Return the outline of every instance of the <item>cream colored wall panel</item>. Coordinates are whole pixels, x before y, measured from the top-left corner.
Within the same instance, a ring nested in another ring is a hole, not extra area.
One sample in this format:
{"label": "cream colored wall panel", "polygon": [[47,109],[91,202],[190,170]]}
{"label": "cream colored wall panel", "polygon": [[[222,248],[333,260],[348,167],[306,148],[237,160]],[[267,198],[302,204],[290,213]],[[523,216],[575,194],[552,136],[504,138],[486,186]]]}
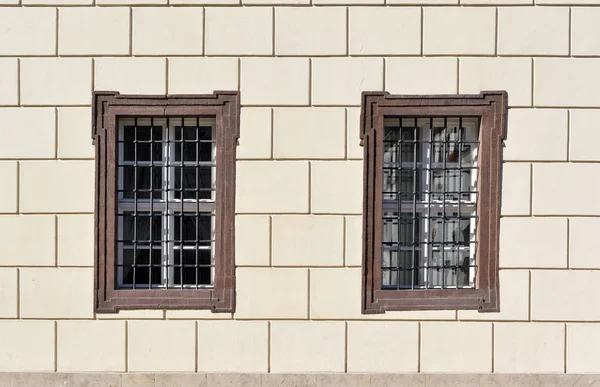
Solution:
{"label": "cream colored wall panel", "polygon": [[0,105],[18,105],[18,60],[15,58],[0,58]]}
{"label": "cream colored wall panel", "polygon": [[268,372],[268,321],[198,321],[198,371],[203,372]]}
{"label": "cream colored wall panel", "polygon": [[312,59],[312,103],[315,105],[360,105],[361,91],[377,91],[383,89],[383,58],[366,58],[350,57],[348,58],[318,58]]}
{"label": "cream colored wall panel", "polygon": [[596,145],[600,139],[600,110],[590,109],[592,110],[571,110],[570,122],[569,155],[570,160],[581,161],[600,161],[600,154]]}
{"label": "cream colored wall panel", "polygon": [[94,158],[95,154],[95,149],[92,142],[91,131],[91,109],[86,107],[63,107],[58,109],[58,157],[62,159],[75,158]]}
{"label": "cream colored wall panel", "polygon": [[362,265],[362,237],[363,233],[362,226],[363,228],[362,216],[345,216],[345,266],[358,266]]}
{"label": "cream colored wall panel", "polygon": [[346,122],[347,123],[346,156],[350,159],[363,159],[364,149],[360,144],[360,108],[346,108],[347,113]]}
{"label": "cream colored wall panel", "polygon": [[59,321],[57,328],[57,372],[126,372],[126,341],[125,337],[126,325],[124,321]]}
{"label": "cream colored wall panel", "polygon": [[177,58],[169,58],[168,63],[169,79],[169,94],[211,94],[215,91],[226,90],[238,90],[238,58],[209,58],[205,57],[199,58]]}
{"label": "cream colored wall panel", "polygon": [[2,344],[0,347],[0,371],[33,372],[50,372],[54,371],[54,321],[20,321],[0,321],[0,341]]}
{"label": "cream colored wall panel", "polygon": [[534,0],[461,0],[461,4],[476,5],[532,5]]}
{"label": "cream colored wall panel", "polygon": [[133,22],[132,49],[133,55],[158,55],[181,54],[190,54],[201,55],[203,50],[203,8],[197,7],[187,7],[183,8],[175,7],[135,7],[133,11]]}
{"label": "cream colored wall panel", "polygon": [[597,360],[600,359],[600,325],[596,324],[567,324],[566,373],[600,373],[600,362]]}
{"label": "cream colored wall panel", "polygon": [[242,0],[243,5],[306,5],[310,4],[310,0]]}
{"label": "cream colored wall panel", "polygon": [[241,101],[243,105],[308,105],[309,99],[309,59],[305,58],[241,58]]}
{"label": "cream colored wall panel", "polygon": [[570,238],[569,245],[569,267],[574,268],[581,268],[600,269],[600,260],[598,256],[597,242],[598,234],[598,230],[600,230],[600,218],[571,218],[569,234]]}
{"label": "cream colored wall panel", "polygon": [[344,250],[344,220],[342,216],[313,216],[294,215],[290,216],[274,216],[272,228],[272,266],[342,266]]}
{"label": "cream colored wall panel", "polygon": [[270,246],[271,236],[270,217],[259,215],[237,215],[235,219],[235,242],[236,246],[235,251],[236,255],[235,258],[237,266],[269,266],[270,262]]}
{"label": "cream colored wall panel", "polygon": [[519,217],[517,218],[501,218],[500,223],[500,242],[499,265],[502,268],[567,268],[567,218],[550,218],[546,217],[528,218]]}
{"label": "cream colored wall panel", "polygon": [[568,119],[567,110],[549,109],[510,109],[508,119],[507,134],[503,154],[504,160],[563,161],[567,160],[568,128]]}
{"label": "cream colored wall panel", "polygon": [[363,165],[362,161],[313,161],[311,164],[311,212],[318,214],[329,213],[362,214],[362,203]]}
{"label": "cream colored wall panel", "polygon": [[20,270],[20,309],[22,318],[93,318],[94,294],[93,284],[94,282],[93,269],[89,268],[25,268]]}
{"label": "cream colored wall panel", "polygon": [[421,326],[421,372],[444,373],[489,373],[492,369],[492,323],[477,323],[423,322]]}
{"label": "cream colored wall panel", "polygon": [[21,63],[20,83],[21,97],[21,104],[26,105],[78,105],[91,104],[92,61],[88,58],[22,58]]}
{"label": "cream colored wall panel", "polygon": [[135,58],[99,58],[95,59],[95,90],[116,90],[123,94],[165,94],[166,90],[166,58]]}
{"label": "cream colored wall panel", "polygon": [[0,218],[0,251],[0,265],[11,266],[53,266],[55,263],[55,217],[48,215],[2,215]]}
{"label": "cream colored wall panel", "polygon": [[[157,5],[161,4],[165,5],[169,3],[168,0],[95,0],[97,5]],[[172,1],[170,3],[174,3]]]}
{"label": "cream colored wall panel", "polygon": [[116,313],[100,313],[96,314],[96,319],[109,320],[119,320],[150,319],[163,319],[165,314],[163,310],[151,309],[153,310],[121,310]]}
{"label": "cream colored wall panel", "polygon": [[597,297],[587,296],[595,294],[600,275],[600,271],[590,270],[540,270],[531,272],[531,320],[569,321],[600,321],[600,301]]}
{"label": "cream colored wall panel", "polygon": [[572,55],[600,55],[600,28],[598,28],[598,20],[600,20],[600,9],[596,7],[577,7],[571,9],[572,14],[571,45]]}
{"label": "cream colored wall panel", "polygon": [[527,58],[460,58],[460,74],[459,93],[474,94],[478,94],[482,91],[489,90],[506,90],[508,93],[508,102],[509,106],[531,106],[531,99],[532,93],[531,89],[532,77],[531,59]]}
{"label": "cream colored wall panel", "polygon": [[265,7],[249,8],[239,7],[235,8],[207,8],[205,18],[206,46],[205,50],[206,54],[215,55],[271,55],[273,49],[272,45],[273,25],[273,10]]}
{"label": "cream colored wall panel", "polygon": [[59,8],[58,47],[59,55],[71,55],[110,54],[116,55],[129,54],[130,11],[126,8],[71,7]]}
{"label": "cream colored wall panel", "polygon": [[94,266],[94,215],[58,215],[58,235],[57,244],[58,262],[59,266]]}
{"label": "cream colored wall panel", "polygon": [[194,372],[195,368],[196,338],[196,324],[192,321],[128,321],[128,350],[128,371],[133,372]]}
{"label": "cream colored wall panel", "polygon": [[18,166],[16,161],[0,161],[0,175],[2,178],[3,188],[0,192],[0,213],[15,213],[19,210],[17,209],[18,177]]}
{"label": "cream colored wall panel", "polygon": [[440,58],[417,57],[413,58],[386,58],[386,91],[395,94],[453,94],[457,93],[457,69],[458,63],[456,58]]}
{"label": "cream colored wall panel", "polygon": [[177,310],[165,310],[165,316],[167,320],[172,319],[184,319],[188,320],[192,319],[199,320],[229,320],[233,318],[233,313],[214,313],[210,310],[206,309],[202,310],[195,310],[187,309]]}
{"label": "cream colored wall panel", "polygon": [[460,2],[457,0],[387,0],[385,4],[396,5],[421,5],[419,4],[428,5],[456,5]]}
{"label": "cream colored wall panel", "polygon": [[343,372],[345,359],[345,322],[283,321],[273,321],[271,325],[271,372],[276,373],[328,372]]}
{"label": "cream colored wall panel", "polygon": [[273,148],[274,158],[297,159],[343,159],[345,155],[345,139],[346,125],[345,110],[341,108],[275,108],[273,119]]}
{"label": "cream colored wall panel", "polygon": [[170,0],[168,4],[175,5],[202,5],[237,5],[242,2],[239,0]]}
{"label": "cream colored wall panel", "polygon": [[379,4],[383,5],[386,2],[383,0],[312,0],[312,4],[319,5],[362,5],[362,4],[366,5],[370,5]]}
{"label": "cream colored wall panel", "polygon": [[278,319],[292,318],[297,319],[308,318],[308,270],[297,268],[292,269],[284,268],[236,268],[236,307],[235,318],[250,319],[261,319],[265,318]]}
{"label": "cream colored wall panel", "polygon": [[80,5],[92,5],[94,0],[22,0],[22,5],[61,5],[67,6]]}
{"label": "cream colored wall panel", "polygon": [[348,355],[347,366],[348,372],[373,373],[418,373],[419,333],[418,322],[348,322]]}
{"label": "cream colored wall panel", "polygon": [[534,163],[533,168],[533,215],[600,215],[600,203],[598,199],[600,195],[600,183],[594,176],[600,176],[600,164],[574,163]]}
{"label": "cream colored wall panel", "polygon": [[314,7],[302,8],[284,7],[286,8],[275,8],[275,55],[342,55],[346,53],[346,9],[341,7]]}
{"label": "cream colored wall panel", "polygon": [[495,47],[495,12],[494,8],[432,7],[423,9],[423,49],[425,54],[475,55],[480,54],[494,55]]}
{"label": "cream colored wall panel", "polygon": [[16,268],[0,268],[0,282],[1,286],[0,297],[0,318],[18,318],[18,272]]}
{"label": "cream colored wall panel", "polygon": [[0,24],[2,27],[0,30],[0,55],[54,55],[56,51],[56,8],[39,8],[3,7],[0,16]]}
{"label": "cream colored wall panel", "polygon": [[0,142],[0,158],[55,158],[55,128],[56,124],[55,119],[55,111],[51,108],[0,108],[0,137],[3,139]]}
{"label": "cream colored wall panel", "polygon": [[499,373],[564,373],[565,342],[564,335],[564,324],[552,323],[495,323],[494,328],[494,372]]}
{"label": "cream colored wall panel", "polygon": [[349,54],[354,55],[389,55],[406,54],[419,55],[421,48],[421,9],[416,7],[401,7],[397,8],[383,7],[350,7],[349,12]]}
{"label": "cream colored wall panel", "polygon": [[565,7],[500,7],[498,11],[498,54],[511,55],[567,55],[569,51],[569,9]]}
{"label": "cream colored wall panel", "polygon": [[307,162],[297,161],[238,161],[236,164],[237,168],[236,183],[236,212],[241,213],[307,213],[309,197],[309,166]]}
{"label": "cream colored wall panel", "polygon": [[271,158],[272,146],[272,110],[269,108],[250,108],[246,107],[241,109],[240,127],[240,137],[238,141],[238,146],[236,150],[236,157],[239,159],[266,159]]}
{"label": "cream colored wall panel", "polygon": [[535,58],[534,63],[535,80],[534,91],[535,106],[562,106],[595,107],[600,106],[600,79],[597,75],[597,71],[600,66],[600,58]]}
{"label": "cream colored wall panel", "polygon": [[42,212],[46,213],[59,212],[93,212],[95,183],[94,162],[90,161],[25,161],[20,163],[20,203],[22,212]]}
{"label": "cream colored wall panel", "polygon": [[528,163],[505,163],[502,165],[501,206],[501,215],[505,216],[510,215],[529,215],[531,202],[531,165]]}

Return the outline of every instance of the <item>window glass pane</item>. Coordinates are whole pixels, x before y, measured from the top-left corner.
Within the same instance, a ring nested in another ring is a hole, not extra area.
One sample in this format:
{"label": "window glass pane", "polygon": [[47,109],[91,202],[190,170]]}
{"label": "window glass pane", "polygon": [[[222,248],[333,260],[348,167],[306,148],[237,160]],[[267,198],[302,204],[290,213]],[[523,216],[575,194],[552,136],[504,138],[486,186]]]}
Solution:
{"label": "window glass pane", "polygon": [[162,237],[162,218],[161,213],[155,213],[151,215],[150,212],[139,212],[135,215],[131,212],[126,212],[119,216],[122,223],[123,236],[121,240],[142,243],[151,243],[149,242],[160,244]]}
{"label": "window glass pane", "polygon": [[[175,199],[181,199],[182,193],[184,199],[211,199],[212,195],[212,167],[203,167],[195,166],[193,167],[179,167],[175,169]],[[199,181],[200,185],[197,185],[197,181]]]}
{"label": "window glass pane", "polygon": [[161,199],[163,187],[162,181],[163,177],[163,167],[135,166],[123,166],[119,168],[123,181],[123,197],[129,199],[135,199],[137,194],[137,199]]}
{"label": "window glass pane", "polygon": [[192,213],[176,213],[174,217],[175,221],[174,228],[174,243],[197,243],[202,246],[209,246],[212,241],[212,214],[208,213],[202,213],[198,214]]}
{"label": "window glass pane", "polygon": [[117,265],[118,271],[121,275],[121,285],[127,285],[134,286],[134,277],[135,279],[135,287],[147,288],[150,286],[159,286],[161,283],[162,275],[161,273],[162,269],[161,262],[162,254],[160,249],[139,248],[135,249],[131,247],[126,247],[122,249],[123,264]]}
{"label": "window glass pane", "polygon": [[193,162],[197,161],[206,162],[210,162],[212,159],[212,128],[205,126],[196,127],[184,126],[177,126],[175,129],[175,139],[176,143],[175,152],[175,161],[180,162],[183,154],[183,161],[186,162],[190,161]]}
{"label": "window glass pane", "polygon": [[148,161],[162,162],[162,140],[163,128],[159,126],[125,126],[123,132],[123,143],[124,161]]}
{"label": "window glass pane", "polygon": [[176,249],[174,252],[175,261],[174,278],[174,283],[177,285],[211,285],[211,273],[212,269],[211,262],[211,250],[183,249]]}

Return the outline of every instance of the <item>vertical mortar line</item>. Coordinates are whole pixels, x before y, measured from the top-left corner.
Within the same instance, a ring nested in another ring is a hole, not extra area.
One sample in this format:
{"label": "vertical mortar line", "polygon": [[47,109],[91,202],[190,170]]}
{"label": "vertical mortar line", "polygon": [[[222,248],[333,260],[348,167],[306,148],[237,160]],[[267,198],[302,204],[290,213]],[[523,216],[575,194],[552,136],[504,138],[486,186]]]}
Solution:
{"label": "vertical mortar line", "polygon": [[349,13],[349,7],[346,7],[346,56],[349,56],[349,22],[350,18]]}
{"label": "vertical mortar line", "polygon": [[420,52],[420,56],[424,56],[424,8],[420,6]]}
{"label": "vertical mortar line", "polygon": [[57,6],[56,11],[55,30],[55,55],[58,56],[59,54],[59,9]]}
{"label": "vertical mortar line", "polygon": [[272,10],[272,55],[275,56],[275,7],[273,7]]}
{"label": "vertical mortar line", "polygon": [[498,41],[499,19],[499,12],[498,7],[495,7],[495,45],[494,50],[495,48],[494,55],[495,56],[499,55],[498,54]]}
{"label": "vertical mortar line", "polygon": [[129,364],[128,337],[128,327],[129,321],[125,320],[125,372],[129,372]]}
{"label": "vertical mortar line", "polygon": [[534,81],[535,77],[534,64],[534,58],[532,58],[531,61],[531,103],[532,107],[535,107],[534,90]]}
{"label": "vertical mortar line", "polygon": [[418,349],[417,368],[417,373],[420,373],[421,371],[421,356],[422,336],[422,331],[421,324],[420,320],[417,324],[418,330]]}
{"label": "vertical mortar line", "polygon": [[568,50],[569,56],[572,56],[572,7],[569,7],[569,20],[568,27],[569,31],[568,46]]}
{"label": "vertical mortar line", "polygon": [[344,373],[348,373],[348,351],[349,345],[348,347],[349,341],[349,337],[348,321],[345,321],[345,340],[344,359]]}
{"label": "vertical mortar line", "polygon": [[198,368],[199,350],[199,325],[198,321],[195,321],[195,370],[196,374],[199,370]]}
{"label": "vertical mortar line", "polygon": [[132,51],[133,47],[133,7],[129,7],[129,56],[131,56],[133,55]]}
{"label": "vertical mortar line", "polygon": [[58,358],[57,353],[58,355],[58,323],[55,319],[54,324],[54,372],[57,372]]}

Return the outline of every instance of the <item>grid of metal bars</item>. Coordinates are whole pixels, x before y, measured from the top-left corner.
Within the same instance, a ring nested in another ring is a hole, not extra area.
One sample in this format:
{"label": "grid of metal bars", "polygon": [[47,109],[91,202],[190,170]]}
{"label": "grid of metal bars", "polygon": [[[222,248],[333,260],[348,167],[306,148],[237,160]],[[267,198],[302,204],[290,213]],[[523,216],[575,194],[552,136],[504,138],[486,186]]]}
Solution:
{"label": "grid of metal bars", "polygon": [[216,144],[215,137],[215,120],[197,117],[128,117],[119,119],[119,128],[117,154],[118,164],[118,199],[117,232],[118,261],[116,267],[117,287],[125,289],[196,288],[212,287],[214,277]]}
{"label": "grid of metal bars", "polygon": [[383,164],[383,208],[382,289],[474,288],[477,268],[475,255],[476,249],[477,205],[478,193],[477,186],[478,172],[477,155],[479,143],[479,119],[475,117],[399,117],[385,119],[385,130]]}

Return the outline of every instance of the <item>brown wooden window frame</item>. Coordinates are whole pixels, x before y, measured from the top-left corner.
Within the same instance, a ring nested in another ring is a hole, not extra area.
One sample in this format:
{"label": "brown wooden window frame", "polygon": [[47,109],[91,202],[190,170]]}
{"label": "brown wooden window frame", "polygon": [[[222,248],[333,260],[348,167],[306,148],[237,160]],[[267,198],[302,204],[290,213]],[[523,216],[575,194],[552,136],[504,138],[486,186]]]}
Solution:
{"label": "brown wooden window frame", "polygon": [[[208,309],[214,312],[235,312],[235,252],[234,248],[235,232],[235,163],[240,121],[240,96],[238,91],[216,91],[211,95],[124,95],[114,91],[98,91],[93,94],[92,119],[92,137],[95,143],[96,172],[95,225],[95,311],[101,313],[113,313],[123,309]],[[216,162],[215,269],[213,287],[201,289],[116,289],[115,282],[116,234],[117,176],[116,167],[118,118],[123,116],[138,117],[214,117],[216,121]]]}
{"label": "brown wooden window frame", "polygon": [[[362,293],[362,312],[366,314],[383,313],[387,311],[476,309],[482,312],[499,312],[498,255],[503,141],[506,134],[508,97],[506,91],[485,91],[478,95],[434,95],[420,96],[392,95],[386,92],[363,92],[361,102],[360,132],[361,144],[364,148],[363,256]],[[426,289],[396,290],[382,289],[382,194],[384,117],[416,117],[453,116],[480,116],[479,150],[478,159],[479,164],[477,214],[478,219],[476,256],[477,262],[476,287],[461,289]]]}

